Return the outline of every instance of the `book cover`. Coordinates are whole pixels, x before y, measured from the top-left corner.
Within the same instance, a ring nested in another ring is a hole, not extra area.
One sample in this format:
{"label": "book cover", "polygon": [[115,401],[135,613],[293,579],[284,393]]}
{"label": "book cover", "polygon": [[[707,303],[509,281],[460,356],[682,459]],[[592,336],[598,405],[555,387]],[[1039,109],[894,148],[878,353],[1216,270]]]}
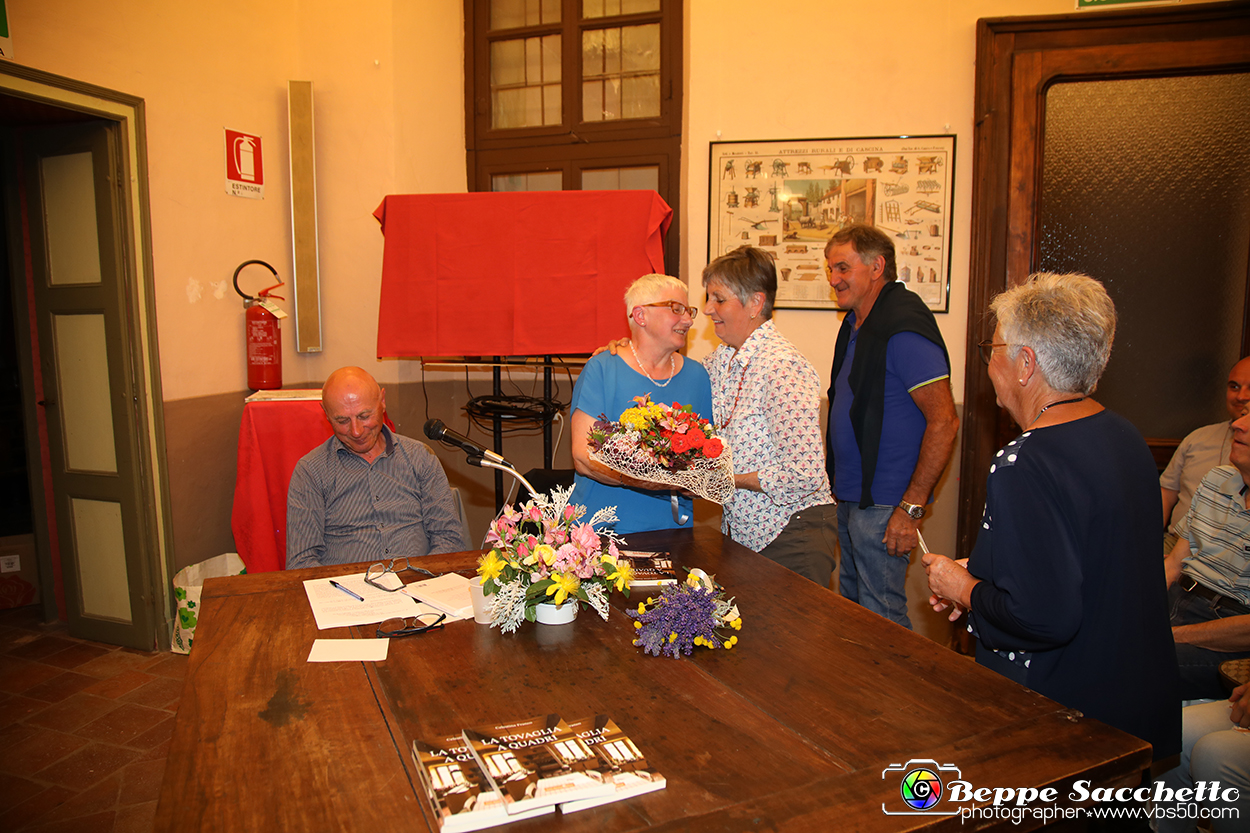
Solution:
{"label": "book cover", "polygon": [[667,783],[664,776],[653,770],[634,742],[607,715],[598,715],[592,718],[585,718],[569,721],[569,725],[579,739],[594,752],[599,759],[605,775],[613,785],[614,792],[610,795],[572,801],[561,804],[561,811],[565,814],[664,789]]}
{"label": "book cover", "polygon": [[468,729],[463,732],[466,743],[476,759],[487,781],[504,795],[506,812],[514,814],[530,809],[575,800],[612,795],[616,787],[604,778],[598,759],[589,748],[558,715],[549,715]]}
{"label": "book cover", "polygon": [[412,745],[412,754],[424,789],[443,833],[479,830],[519,819],[550,814],[555,808],[548,806],[535,808],[520,814],[508,814],[505,798],[484,776],[460,734],[429,740],[415,740]]}
{"label": "book cover", "polygon": [[629,560],[634,574],[630,589],[647,590],[677,583],[678,577],[668,552],[655,552],[624,550],[619,555]]}

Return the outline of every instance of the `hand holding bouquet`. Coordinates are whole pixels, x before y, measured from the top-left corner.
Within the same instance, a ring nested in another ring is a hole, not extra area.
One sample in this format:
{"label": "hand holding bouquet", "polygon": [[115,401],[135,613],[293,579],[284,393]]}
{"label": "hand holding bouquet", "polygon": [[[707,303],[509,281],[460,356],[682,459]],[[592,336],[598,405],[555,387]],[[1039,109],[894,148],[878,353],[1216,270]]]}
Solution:
{"label": "hand holding bouquet", "polygon": [[650,394],[634,398],[635,405],[621,414],[618,421],[610,422],[603,414],[593,425],[588,437],[591,458],[631,478],[673,486],[721,504],[733,494],[734,487],[731,452],[709,421],[694,413],[691,406],[669,405],[651,402]]}

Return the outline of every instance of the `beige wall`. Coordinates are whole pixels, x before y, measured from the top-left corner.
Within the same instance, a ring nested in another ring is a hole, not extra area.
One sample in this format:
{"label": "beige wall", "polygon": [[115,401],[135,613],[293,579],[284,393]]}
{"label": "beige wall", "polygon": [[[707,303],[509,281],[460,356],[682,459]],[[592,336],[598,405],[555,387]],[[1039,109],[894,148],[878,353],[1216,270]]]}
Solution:
{"label": "beige wall", "polygon": [[[406,433],[417,434],[426,412],[419,363],[374,360],[382,239],[371,213],[387,193],[461,191],[465,188],[462,0],[363,0],[348,4],[319,0],[219,0],[209,5],[147,0],[8,0],[9,20],[18,63],[141,97],[146,101],[153,244],[162,377],[175,453],[170,460],[179,565],[207,556],[198,541],[222,541],[186,520],[204,490],[203,467],[211,462],[221,492],[200,508],[219,526],[228,523],[228,496],[233,476],[232,430],[213,432],[210,444],[196,445],[201,406],[237,423],[237,399],[245,389],[240,301],[227,284],[236,265],[249,258],[267,259],[286,277],[291,270],[284,89],[291,78],[314,83],[324,354],[298,355],[288,332],[284,346],[285,378],[289,383],[317,380],[343,364],[362,364],[393,388],[390,405]],[[692,280],[692,298],[703,301],[697,278],[706,258],[709,141],[949,133],[958,136],[950,314],[937,316],[951,352],[956,400],[962,399],[970,218],[975,22],[980,16],[1071,13],[1074,0],[882,0],[878,3],[816,2],[769,4],[753,0],[686,0],[683,167],[682,277]],[[227,196],[223,189],[223,127],[262,134],[265,144],[266,198],[259,202]],[[783,310],[776,324],[811,360],[826,384],[839,314]],[[926,533],[934,549],[951,551],[958,483],[952,471],[943,482]],[[470,492],[472,519],[484,523],[492,499],[486,472],[466,472],[460,455],[447,455],[448,474]],[[430,372],[431,416],[456,417],[464,398],[462,374]],[[711,329],[700,319],[690,352],[703,357],[716,345]],[[923,572],[914,566],[909,584],[915,616],[923,616]],[[508,455],[536,461],[536,439],[511,438]],[[917,629],[943,640],[941,622],[922,618]],[[488,376],[475,374],[474,393],[489,392]]]}
{"label": "beige wall", "polygon": [[[348,4],[319,0],[218,0],[210,5],[147,0],[9,0],[8,13],[18,63],[139,96],[146,102],[154,263],[164,397],[172,401],[245,389],[241,302],[228,283],[237,264],[253,257],[271,262],[285,279],[291,274],[288,156],[286,149],[286,83],[290,79],[311,80],[314,84],[320,252],[325,353],[299,355],[289,331],[284,338],[285,380],[322,379],[329,369],[348,363],[374,363],[382,237],[371,213],[388,192],[461,191],[465,189],[461,4],[456,0],[422,3],[369,0]],[[256,201],[225,194],[222,129],[227,127],[262,135],[265,161],[265,199]],[[267,271],[255,266],[243,272],[244,289],[261,288]],[[378,370],[384,379],[397,377],[393,363]]]}

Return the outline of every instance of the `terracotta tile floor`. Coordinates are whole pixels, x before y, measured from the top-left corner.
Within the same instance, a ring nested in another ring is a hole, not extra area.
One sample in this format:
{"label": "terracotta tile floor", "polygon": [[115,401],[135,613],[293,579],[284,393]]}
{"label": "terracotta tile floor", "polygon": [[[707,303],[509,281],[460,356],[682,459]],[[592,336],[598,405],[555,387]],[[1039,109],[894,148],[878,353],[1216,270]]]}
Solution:
{"label": "terracotta tile floor", "polygon": [[42,625],[37,607],[0,611],[0,831],[72,831],[76,833],[150,831],[188,658],[168,653],[149,653],[69,637],[65,624]]}

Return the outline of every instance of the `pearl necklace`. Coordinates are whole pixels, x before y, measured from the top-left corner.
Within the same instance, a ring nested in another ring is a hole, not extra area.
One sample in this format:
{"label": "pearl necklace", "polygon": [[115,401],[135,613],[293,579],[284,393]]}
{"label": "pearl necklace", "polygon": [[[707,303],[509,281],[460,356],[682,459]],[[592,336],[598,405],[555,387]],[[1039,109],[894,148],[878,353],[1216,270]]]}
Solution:
{"label": "pearl necklace", "polygon": [[630,344],[630,349],[640,369],[652,384],[659,388],[667,387],[671,382],[675,374],[675,354],[670,352],[670,377],[662,383],[652,378],[641,361],[631,339]]}

